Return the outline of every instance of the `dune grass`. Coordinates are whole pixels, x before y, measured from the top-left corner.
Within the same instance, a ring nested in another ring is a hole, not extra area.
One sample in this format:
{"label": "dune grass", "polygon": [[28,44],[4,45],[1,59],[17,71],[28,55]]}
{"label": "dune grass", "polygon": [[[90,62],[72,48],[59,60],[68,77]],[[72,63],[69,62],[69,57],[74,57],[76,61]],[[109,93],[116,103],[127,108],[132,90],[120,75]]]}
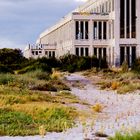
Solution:
{"label": "dune grass", "polygon": [[[74,121],[78,114],[75,109],[67,106],[66,104],[71,103],[79,100],[69,92],[64,90],[71,90],[59,79],[55,80],[51,79],[49,74],[45,72],[37,71],[33,71],[35,72],[30,72],[22,75],[2,74],[0,76],[0,136],[6,135],[15,136],[19,135],[23,136],[32,135],[39,135],[39,127],[43,125],[46,131],[53,132],[51,131],[60,132],[73,126],[74,125]],[[40,85],[44,86],[45,84],[49,87],[44,90],[40,90],[39,88],[36,89],[32,87],[36,87]],[[52,90],[53,87],[57,91]]]}
{"label": "dune grass", "polygon": [[140,140],[140,132],[134,132],[131,134],[127,134],[123,135],[119,133],[116,133],[115,137],[109,138],[109,140]]}

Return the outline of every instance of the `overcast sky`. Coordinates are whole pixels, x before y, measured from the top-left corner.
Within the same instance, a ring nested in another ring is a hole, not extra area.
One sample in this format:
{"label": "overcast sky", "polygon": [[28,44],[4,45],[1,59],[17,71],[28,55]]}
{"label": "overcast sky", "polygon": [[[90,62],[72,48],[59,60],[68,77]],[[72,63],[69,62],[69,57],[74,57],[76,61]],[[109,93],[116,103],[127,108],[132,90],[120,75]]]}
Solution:
{"label": "overcast sky", "polygon": [[30,43],[32,44],[33,43],[34,44],[40,33],[49,27],[54,24],[61,18],[71,11],[72,10],[74,10],[77,6],[82,4],[84,0],[0,0],[0,48],[20,48],[23,50],[26,45]]}

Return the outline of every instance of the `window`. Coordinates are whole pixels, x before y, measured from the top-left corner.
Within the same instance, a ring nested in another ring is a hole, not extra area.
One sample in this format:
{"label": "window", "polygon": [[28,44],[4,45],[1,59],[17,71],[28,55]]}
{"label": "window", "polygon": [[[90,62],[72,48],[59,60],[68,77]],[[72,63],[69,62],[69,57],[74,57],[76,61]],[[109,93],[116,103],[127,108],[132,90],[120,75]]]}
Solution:
{"label": "window", "polygon": [[84,48],[81,48],[81,56],[84,56]]}
{"label": "window", "polygon": [[34,55],[34,51],[32,51],[32,55]]}
{"label": "window", "polygon": [[45,55],[48,55],[48,51],[45,51]]}
{"label": "window", "polygon": [[80,35],[80,39],[84,39],[84,35],[83,37],[84,33],[84,24],[82,20],[80,23],[80,31],[81,29]]}
{"label": "window", "polygon": [[103,39],[107,39],[107,23],[105,22],[103,22]]}
{"label": "window", "polygon": [[[127,34],[126,34],[128,39],[129,37],[130,39],[130,11],[129,13],[130,9],[130,0],[127,0],[127,4],[126,9],[127,7],[126,11],[127,17],[126,22],[127,20],[126,25],[127,23],[126,28]],[[132,0],[132,1],[133,1],[134,0]]]}
{"label": "window", "polygon": [[38,55],[38,51],[36,51],[36,55]]}
{"label": "window", "polygon": [[102,39],[102,22],[99,22],[99,30],[98,28],[99,39]]}
{"label": "window", "polygon": [[75,31],[75,35],[76,37],[74,38],[79,39],[88,39],[89,28],[88,21],[76,21],[75,24],[75,29],[76,27]]}
{"label": "window", "polygon": [[132,29],[132,38],[136,38],[136,0],[132,0],[131,3],[132,19],[131,17]]}
{"label": "window", "polygon": [[97,56],[97,48],[94,48],[94,56],[98,57]]}
{"label": "window", "polygon": [[76,39],[78,39],[79,29],[79,22],[77,20],[75,25],[76,31]]}
{"label": "window", "polygon": [[51,57],[51,51],[49,51],[49,57]]}
{"label": "window", "polygon": [[55,57],[55,51],[52,51],[52,57]]}
{"label": "window", "polygon": [[93,27],[94,25],[93,30],[93,39],[95,39],[96,41],[97,37],[97,22],[95,20]]}
{"label": "window", "polygon": [[85,56],[89,56],[89,49],[87,48],[85,48]]}
{"label": "window", "polygon": [[124,26],[125,20],[125,10],[124,12],[125,8],[125,0],[120,0],[120,38],[125,38],[125,24]]}
{"label": "window", "polygon": [[86,21],[85,24],[85,39],[88,39],[89,29],[88,25],[88,21]]}
{"label": "window", "polygon": [[79,56],[79,48],[76,48],[76,55]]}

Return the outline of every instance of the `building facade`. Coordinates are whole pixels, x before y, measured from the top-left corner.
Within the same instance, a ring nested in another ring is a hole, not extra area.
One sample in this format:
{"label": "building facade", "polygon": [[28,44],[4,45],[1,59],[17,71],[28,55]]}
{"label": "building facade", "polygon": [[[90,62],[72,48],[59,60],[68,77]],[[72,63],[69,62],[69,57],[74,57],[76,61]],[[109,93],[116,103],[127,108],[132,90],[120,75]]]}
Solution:
{"label": "building facade", "polygon": [[[83,5],[79,7],[66,16],[58,23],[42,33],[39,37],[36,43],[35,47],[29,46],[25,51],[25,57],[33,57],[35,58],[44,56],[49,57],[59,57],[63,55],[68,53],[73,54],[80,56],[91,56],[95,55],[98,58],[105,58],[110,66],[120,66],[125,60],[131,66],[135,59],[140,56],[140,0],[90,0]],[[42,47],[38,51],[38,44],[41,44]]]}

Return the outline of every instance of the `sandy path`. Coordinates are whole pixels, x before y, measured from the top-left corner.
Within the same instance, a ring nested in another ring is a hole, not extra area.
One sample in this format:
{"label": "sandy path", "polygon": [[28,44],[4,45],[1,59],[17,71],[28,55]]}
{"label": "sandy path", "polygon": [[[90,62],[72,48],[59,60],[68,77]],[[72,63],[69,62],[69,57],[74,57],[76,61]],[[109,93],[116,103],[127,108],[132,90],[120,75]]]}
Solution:
{"label": "sandy path", "polygon": [[[67,76],[66,75],[67,82],[71,85],[72,93],[77,96],[82,100],[86,100],[89,104],[94,105],[97,103],[103,104],[101,105],[105,106],[105,107],[102,113],[99,114],[99,118],[96,121],[96,123],[94,127],[94,132],[89,131],[88,137],[93,139],[91,140],[95,140],[95,138],[92,134],[98,131],[102,130],[105,134],[112,135],[117,131],[120,130],[122,131],[127,130],[129,131],[133,129],[140,130],[140,96],[138,93],[134,94],[123,95],[119,95],[112,91],[99,90],[96,86],[92,85],[90,80],[87,79],[83,76],[76,74],[72,74]],[[82,127],[80,124],[75,128],[73,128],[69,130],[65,133],[49,133],[44,137],[46,138],[41,138],[40,136],[26,137],[1,137],[0,140],[43,140],[41,139],[48,140],[83,140],[83,132]],[[73,85],[77,82],[81,84],[83,88],[80,88],[72,86]],[[98,139],[101,140],[101,139],[102,138]]]}

